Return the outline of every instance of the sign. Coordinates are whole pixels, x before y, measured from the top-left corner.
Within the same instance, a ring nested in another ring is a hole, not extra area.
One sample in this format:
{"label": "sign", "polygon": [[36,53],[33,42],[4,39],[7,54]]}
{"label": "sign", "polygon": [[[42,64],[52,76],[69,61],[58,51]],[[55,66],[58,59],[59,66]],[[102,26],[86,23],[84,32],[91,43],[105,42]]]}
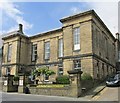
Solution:
{"label": "sign", "polygon": [[22,86],[23,86],[23,80],[19,80],[19,85]]}

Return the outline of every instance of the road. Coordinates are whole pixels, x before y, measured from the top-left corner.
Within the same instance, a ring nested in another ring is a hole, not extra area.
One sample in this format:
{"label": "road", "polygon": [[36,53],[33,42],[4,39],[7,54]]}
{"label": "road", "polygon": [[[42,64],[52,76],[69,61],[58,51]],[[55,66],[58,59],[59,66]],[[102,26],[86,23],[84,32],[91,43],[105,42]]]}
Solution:
{"label": "road", "polygon": [[103,89],[99,94],[92,98],[92,101],[118,101],[120,97],[120,87],[107,87]]}
{"label": "road", "polygon": [[53,96],[47,96],[39,95],[25,94],[11,93],[2,93],[2,101],[89,101],[87,99],[83,98],[75,98],[67,97]]}
{"label": "road", "polygon": [[118,98],[120,98],[120,86],[119,88],[117,87],[105,87],[101,92],[94,97],[92,99],[83,97],[77,98],[68,97],[52,96],[37,95],[27,94],[11,93],[6,93],[2,92],[2,94],[0,91],[0,101],[1,99],[1,95],[2,97],[2,101],[113,101],[109,103],[114,103],[114,101],[118,101]]}
{"label": "road", "polygon": [[[52,96],[37,95],[27,94],[11,93],[2,93],[2,101],[113,101],[109,103],[114,103],[114,101],[118,101],[118,96],[120,96],[118,93],[119,90],[118,89],[118,87],[107,87],[100,92],[100,93],[91,99],[83,98],[85,97],[75,98],[68,97]],[[120,90],[120,87],[119,88]]]}

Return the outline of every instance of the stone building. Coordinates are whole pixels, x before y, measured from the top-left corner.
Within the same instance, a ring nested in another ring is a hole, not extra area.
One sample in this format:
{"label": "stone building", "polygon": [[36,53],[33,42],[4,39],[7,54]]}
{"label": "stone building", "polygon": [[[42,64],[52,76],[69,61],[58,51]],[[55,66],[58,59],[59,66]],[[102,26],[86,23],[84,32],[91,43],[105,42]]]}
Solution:
{"label": "stone building", "polygon": [[120,34],[118,33],[116,33],[116,40],[115,44],[116,50],[116,70],[119,71],[120,71]]}
{"label": "stone building", "polygon": [[[63,24],[62,27],[54,30],[52,30],[42,33],[37,34],[29,37],[24,34],[22,28],[22,24],[19,24],[19,30],[10,33],[6,36],[2,38],[4,40],[3,45],[3,51],[2,70],[2,74],[3,76],[7,74],[15,75],[18,74],[23,73],[26,71],[33,71],[36,67],[47,66],[50,68],[48,69],[54,70],[56,74],[50,77],[49,80],[54,81],[55,77],[59,75],[68,75],[67,71],[69,70],[76,69],[81,69],[84,73],[88,73],[95,79],[103,79],[108,75],[114,72],[115,70],[116,63],[115,62],[115,38],[107,27],[95,12],[94,10],[90,10],[82,13],[63,18],[59,21]],[[49,78],[45,78],[46,80]]]}

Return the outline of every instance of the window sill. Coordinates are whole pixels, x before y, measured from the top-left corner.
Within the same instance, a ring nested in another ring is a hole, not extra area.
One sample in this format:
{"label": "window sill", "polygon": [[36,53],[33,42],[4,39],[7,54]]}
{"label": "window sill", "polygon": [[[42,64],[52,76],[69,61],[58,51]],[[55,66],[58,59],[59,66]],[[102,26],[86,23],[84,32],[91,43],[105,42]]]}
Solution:
{"label": "window sill", "polygon": [[49,61],[51,59],[44,59],[45,61]]}
{"label": "window sill", "polygon": [[73,50],[73,52],[80,52],[80,49],[76,50]]}
{"label": "window sill", "polygon": [[11,60],[6,61],[9,62],[11,62]]}
{"label": "window sill", "polygon": [[34,61],[30,61],[33,62],[38,62],[36,60]]}
{"label": "window sill", "polygon": [[63,57],[58,57],[58,59],[62,59],[64,57],[62,56]]}

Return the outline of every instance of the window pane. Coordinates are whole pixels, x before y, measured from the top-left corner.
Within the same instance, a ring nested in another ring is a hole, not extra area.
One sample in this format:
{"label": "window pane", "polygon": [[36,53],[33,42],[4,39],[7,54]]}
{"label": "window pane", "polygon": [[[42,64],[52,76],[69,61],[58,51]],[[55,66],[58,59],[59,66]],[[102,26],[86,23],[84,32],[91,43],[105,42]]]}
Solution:
{"label": "window pane", "polygon": [[63,57],[63,39],[59,39],[59,51],[58,49],[59,53],[59,57]]}
{"label": "window pane", "polygon": [[79,60],[74,60],[74,69],[81,69],[81,61]]}
{"label": "window pane", "polygon": [[74,34],[73,33],[74,39],[73,37],[74,41],[74,50],[79,50],[80,48],[80,28],[74,28],[73,32]]}
{"label": "window pane", "polygon": [[63,65],[59,65],[58,68],[58,73],[59,77],[61,75],[63,75]]}
{"label": "window pane", "polygon": [[45,59],[49,59],[50,57],[50,42],[46,42],[45,45]]}
{"label": "window pane", "polygon": [[37,44],[33,45],[32,46],[32,61],[35,61],[37,58]]}
{"label": "window pane", "polygon": [[11,61],[12,49],[12,45],[9,45],[8,48],[8,61]]}

